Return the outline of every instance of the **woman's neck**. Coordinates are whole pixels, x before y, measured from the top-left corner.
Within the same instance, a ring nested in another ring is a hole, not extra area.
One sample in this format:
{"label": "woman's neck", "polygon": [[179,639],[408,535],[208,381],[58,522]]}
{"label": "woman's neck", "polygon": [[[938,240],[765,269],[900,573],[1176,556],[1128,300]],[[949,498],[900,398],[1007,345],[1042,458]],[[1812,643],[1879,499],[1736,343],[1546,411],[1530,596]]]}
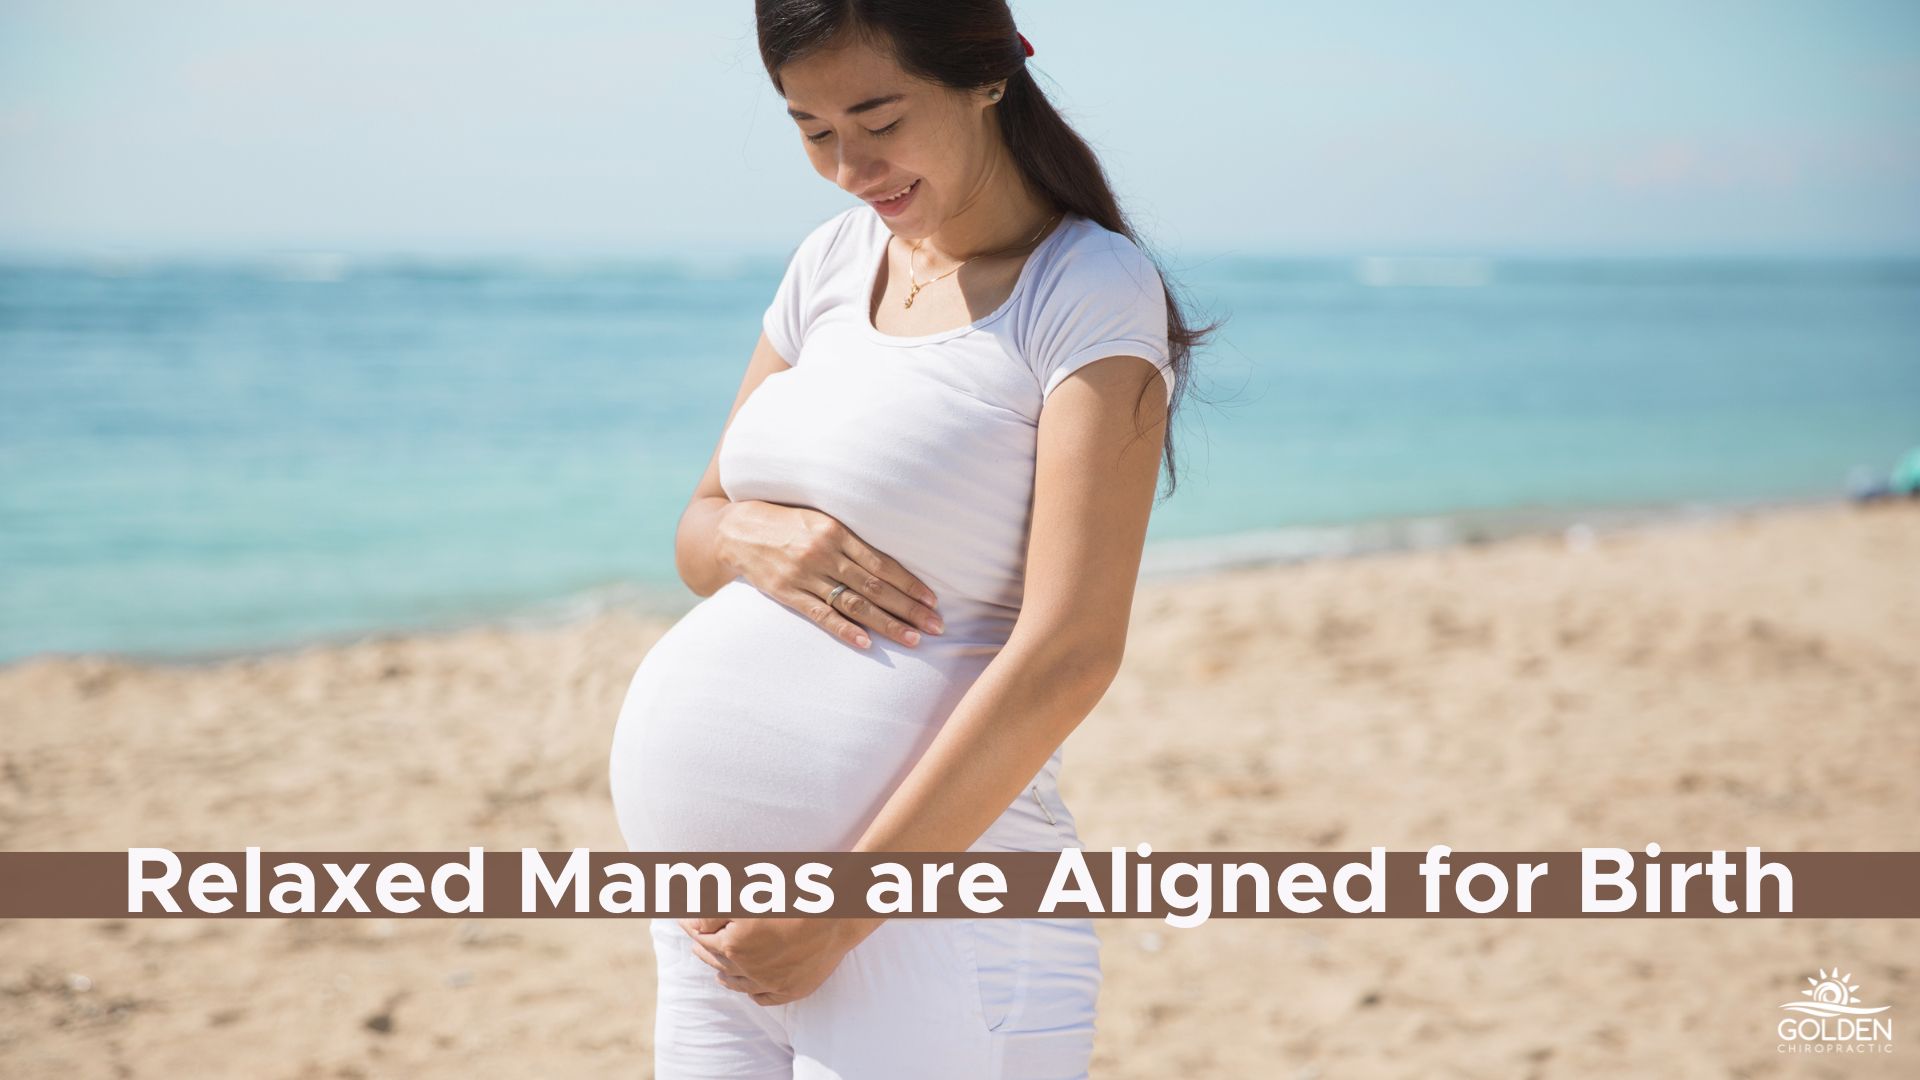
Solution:
{"label": "woman's neck", "polygon": [[918,241],[916,256],[921,273],[939,274],[966,260],[996,254],[1018,254],[1059,213],[1057,208],[1030,189],[1008,156],[1002,153],[977,194],[933,233]]}

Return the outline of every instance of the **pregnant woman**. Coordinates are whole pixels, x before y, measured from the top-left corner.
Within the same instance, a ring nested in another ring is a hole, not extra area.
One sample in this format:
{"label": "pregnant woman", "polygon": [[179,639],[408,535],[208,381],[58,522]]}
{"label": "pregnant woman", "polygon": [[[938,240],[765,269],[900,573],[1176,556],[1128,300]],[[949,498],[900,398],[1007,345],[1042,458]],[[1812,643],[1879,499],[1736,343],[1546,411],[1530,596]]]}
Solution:
{"label": "pregnant woman", "polygon": [[[1063,741],[1100,699],[1120,663],[1139,561],[1175,397],[1197,338],[1123,220],[1097,160],[1049,104],[1026,68],[1027,46],[1004,3],[763,1],[757,11],[761,54],[817,172],[862,201],[810,230],[787,265],[716,450],[677,529],[679,573],[703,600],[652,647],[634,676],[618,720],[609,768],[618,822],[630,851],[1056,851],[1081,844],[1057,786]],[[653,919],[658,975],[654,1065],[659,1078],[1018,1078],[1086,1075],[1101,973],[1091,919],[761,919]]]}

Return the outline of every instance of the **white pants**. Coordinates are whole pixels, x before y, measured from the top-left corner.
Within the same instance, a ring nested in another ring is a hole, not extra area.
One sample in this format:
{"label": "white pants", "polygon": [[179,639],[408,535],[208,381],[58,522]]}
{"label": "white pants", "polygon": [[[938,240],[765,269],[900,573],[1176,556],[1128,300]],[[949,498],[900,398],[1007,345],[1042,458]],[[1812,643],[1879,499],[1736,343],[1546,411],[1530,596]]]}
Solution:
{"label": "white pants", "polygon": [[692,953],[690,936],[671,917],[650,920],[658,971],[654,1067],[656,1080],[947,1080],[1072,1080],[1087,1077],[1094,1039],[1095,1004],[1101,981],[1098,939],[1091,919],[947,918],[890,918],[852,950],[814,994],[783,1005],[764,1006],[716,981],[716,971]]}

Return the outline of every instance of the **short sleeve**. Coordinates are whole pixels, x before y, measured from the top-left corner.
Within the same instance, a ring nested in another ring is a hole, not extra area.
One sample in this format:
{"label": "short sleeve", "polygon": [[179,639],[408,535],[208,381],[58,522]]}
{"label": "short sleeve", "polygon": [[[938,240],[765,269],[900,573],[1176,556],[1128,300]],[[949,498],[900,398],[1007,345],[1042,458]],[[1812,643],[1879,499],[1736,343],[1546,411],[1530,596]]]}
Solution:
{"label": "short sleeve", "polygon": [[1170,405],[1174,389],[1168,349],[1168,306],[1162,280],[1154,263],[1126,236],[1103,229],[1097,237],[1064,251],[1048,274],[1028,351],[1045,400],[1073,372],[1088,364],[1110,356],[1139,356],[1160,369]]}
{"label": "short sleeve", "polygon": [[817,294],[816,285],[821,278],[829,252],[845,218],[843,213],[816,226],[804,237],[791,256],[770,304],[763,314],[762,327],[770,343],[783,360],[791,366],[797,363],[808,327],[814,318]]}

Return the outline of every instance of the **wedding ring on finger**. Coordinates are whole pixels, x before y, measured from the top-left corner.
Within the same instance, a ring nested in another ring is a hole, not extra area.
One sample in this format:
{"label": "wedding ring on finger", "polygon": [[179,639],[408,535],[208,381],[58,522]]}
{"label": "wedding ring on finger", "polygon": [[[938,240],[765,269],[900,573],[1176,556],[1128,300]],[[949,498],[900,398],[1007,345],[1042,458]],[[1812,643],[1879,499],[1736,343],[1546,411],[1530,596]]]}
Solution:
{"label": "wedding ring on finger", "polygon": [[830,592],[826,599],[830,607],[835,607],[837,598],[842,592],[849,588],[845,583],[838,583]]}

